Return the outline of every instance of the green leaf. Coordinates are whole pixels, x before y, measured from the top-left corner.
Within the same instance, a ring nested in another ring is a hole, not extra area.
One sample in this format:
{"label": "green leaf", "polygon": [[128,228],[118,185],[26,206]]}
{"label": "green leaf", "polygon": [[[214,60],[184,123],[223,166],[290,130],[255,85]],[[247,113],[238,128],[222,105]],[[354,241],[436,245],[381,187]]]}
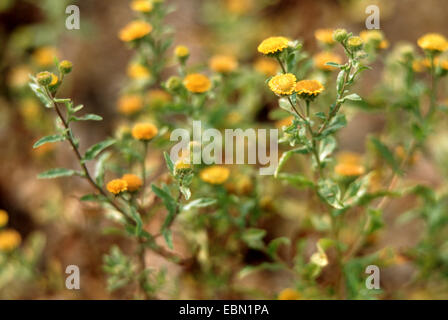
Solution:
{"label": "green leaf", "polygon": [[46,108],[49,108],[53,107],[53,102],[39,85],[35,83],[29,83],[29,85],[32,90],[39,100],[43,103]]}
{"label": "green leaf", "polygon": [[142,230],[143,222],[139,213],[133,206],[130,206],[130,211],[131,217],[135,222],[136,223],[134,231],[135,232],[134,235],[139,236],[140,236]]}
{"label": "green leaf", "polygon": [[188,200],[190,199],[191,195],[191,191],[189,187],[184,185],[181,185],[179,189],[182,194],[183,194],[185,199]]}
{"label": "green leaf", "polygon": [[277,177],[280,171],[289,159],[293,154],[308,154],[309,152],[307,147],[302,147],[295,149],[284,152],[281,157],[279,161],[279,163],[275,171],[274,176],[275,177]]}
{"label": "green leaf", "polygon": [[324,162],[329,155],[331,155],[336,148],[336,140],[335,138],[331,136],[326,136],[321,142],[319,148],[319,161]]}
{"label": "green leaf", "polygon": [[338,185],[333,181],[329,179],[324,179],[326,180],[320,180],[318,183],[318,193],[323,200],[331,206],[337,209],[343,209],[344,207],[341,201],[341,191]]}
{"label": "green leaf", "polygon": [[396,173],[399,169],[399,165],[395,158],[393,154],[385,144],[384,144],[379,140],[374,137],[371,137],[371,140],[374,146],[381,155],[392,168]]}
{"label": "green leaf", "polygon": [[80,172],[74,170],[62,168],[54,168],[42,173],[41,172],[38,176],[37,175],[38,179],[50,179],[54,178],[71,176],[78,175],[82,176],[83,174]]}
{"label": "green leaf", "polygon": [[281,237],[271,240],[267,247],[267,252],[272,259],[275,259],[277,256],[277,251],[280,245],[284,244],[285,245],[290,245],[291,242],[290,239],[289,239],[285,237]]}
{"label": "green leaf", "polygon": [[189,203],[183,206],[183,210],[187,211],[193,208],[198,208],[210,206],[216,203],[216,199],[210,198],[199,198],[189,202]]}
{"label": "green leaf", "polygon": [[93,159],[100,153],[105,149],[112,145],[116,143],[116,140],[112,139],[107,139],[109,140],[105,140],[94,145],[87,150],[83,158],[83,161],[88,161]]}
{"label": "green leaf", "polygon": [[100,116],[95,114],[87,114],[85,115],[80,117],[72,116],[69,119],[69,121],[90,121],[88,120],[96,121],[100,121],[104,119]]}
{"label": "green leaf", "polygon": [[168,153],[166,152],[163,153],[167,167],[168,168],[171,175],[174,175],[174,164],[171,159]]}
{"label": "green leaf", "polygon": [[169,229],[165,229],[161,231],[163,232],[162,233],[164,238],[169,248],[172,249],[174,248],[172,238],[172,234],[170,230]]}
{"label": "green leaf", "polygon": [[57,134],[58,135],[54,135],[46,136],[38,140],[33,146],[33,148],[38,148],[38,147],[47,143],[52,143],[56,142],[63,141],[66,139],[65,136]]}
{"label": "green leaf", "polygon": [[82,196],[80,199],[80,201],[87,202],[87,201],[98,202],[102,202],[107,201],[107,198],[100,194],[89,194]]}
{"label": "green leaf", "polygon": [[346,96],[342,99],[344,103],[346,100],[355,101],[362,101],[362,99],[358,94],[354,93]]}
{"label": "green leaf", "polygon": [[242,239],[250,248],[259,249],[263,249],[264,247],[264,243],[262,239],[263,239],[266,234],[266,230],[254,228],[249,228],[244,231],[242,235]]}
{"label": "green leaf", "polygon": [[342,66],[343,65],[333,62],[326,62],[325,65],[330,66],[337,68],[341,68]]}
{"label": "green leaf", "polygon": [[320,138],[322,138],[331,134],[332,134],[346,126],[347,122],[344,114],[337,114],[329,123],[326,128],[327,129],[324,129],[320,136]]}
{"label": "green leaf", "polygon": [[381,229],[384,225],[383,217],[383,213],[381,209],[368,208],[367,213],[370,217],[370,224],[368,229],[367,232],[368,235],[371,234],[377,230]]}
{"label": "green leaf", "polygon": [[287,181],[290,184],[300,188],[310,187],[314,185],[313,181],[304,176],[304,175],[296,173],[295,174],[287,173],[281,173],[277,175],[278,179]]}
{"label": "green leaf", "polygon": [[107,159],[110,157],[111,153],[109,152],[105,152],[99,157],[95,167],[95,177],[94,175],[95,180],[100,187],[103,187],[104,183],[105,168]]}

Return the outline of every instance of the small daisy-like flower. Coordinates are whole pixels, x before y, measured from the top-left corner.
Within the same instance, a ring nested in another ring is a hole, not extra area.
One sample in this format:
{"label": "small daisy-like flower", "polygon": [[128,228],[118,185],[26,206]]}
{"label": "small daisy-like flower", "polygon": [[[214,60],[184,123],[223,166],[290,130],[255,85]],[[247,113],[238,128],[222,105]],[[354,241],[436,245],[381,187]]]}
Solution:
{"label": "small daisy-like flower", "polygon": [[0,231],[0,251],[8,252],[13,250],[17,248],[20,245],[21,241],[21,237],[19,233],[15,230],[11,229],[7,229],[7,230]]}
{"label": "small daisy-like flower", "polygon": [[190,53],[188,47],[187,47],[183,45],[178,45],[177,47],[176,45],[174,52],[176,57],[180,58],[184,58],[188,56],[189,56]]}
{"label": "small daisy-like flower", "polygon": [[128,190],[128,185],[126,181],[122,179],[115,179],[113,180],[109,181],[106,187],[109,192],[115,195],[119,194]]}
{"label": "small daisy-like flower", "polygon": [[158,130],[156,126],[150,123],[137,123],[132,129],[132,135],[135,139],[140,140],[146,141],[150,140],[156,136],[158,132]]}
{"label": "small daisy-like flower", "polygon": [[59,69],[61,73],[66,74],[70,73],[73,67],[73,63],[72,62],[67,60],[64,60],[59,63]]}
{"label": "small daisy-like flower", "polygon": [[124,174],[121,179],[127,182],[127,191],[132,192],[134,192],[138,190],[142,187],[143,183],[142,179],[136,175],[134,174]]}
{"label": "small daisy-like flower", "polygon": [[335,40],[333,38],[333,34],[334,30],[329,28],[325,29],[317,29],[314,34],[316,39],[320,42],[327,45],[330,45],[334,44]]}
{"label": "small daisy-like flower", "polygon": [[127,74],[129,78],[137,80],[150,78],[150,70],[141,64],[137,63],[133,63],[128,66],[127,70]]}
{"label": "small daisy-like flower", "polygon": [[36,79],[39,84],[43,86],[49,85],[52,82],[53,78],[51,73],[47,71],[42,71],[44,72],[41,72],[36,75]]}
{"label": "small daisy-like flower", "polygon": [[118,108],[119,112],[125,115],[131,115],[136,113],[140,111],[143,107],[143,100],[140,96],[136,95],[125,95],[121,97],[120,98],[118,102]]}
{"label": "small daisy-like flower", "polygon": [[428,33],[418,39],[417,43],[419,47],[425,50],[430,51],[436,53],[444,52],[444,51],[448,50],[448,41],[443,35],[436,33]]}
{"label": "small daisy-like flower", "polygon": [[342,64],[342,59],[340,55],[334,54],[330,52],[325,51],[317,54],[313,57],[313,60],[316,67],[317,68],[324,71],[328,71],[335,70],[336,68],[332,66],[326,65],[326,63],[331,62],[337,63],[338,64]]}
{"label": "small daisy-like flower", "polygon": [[258,47],[258,51],[263,54],[268,55],[278,53],[284,50],[284,49],[288,47],[289,43],[289,39],[288,38],[279,36],[281,37],[270,37],[262,41]]}
{"label": "small daisy-like flower", "polygon": [[55,48],[51,47],[42,47],[38,49],[33,53],[32,57],[35,63],[41,67],[47,67],[53,65],[54,61],[54,59],[58,56],[58,52]]}
{"label": "small daisy-like flower", "polygon": [[128,42],[142,38],[147,35],[151,32],[153,28],[152,25],[144,21],[138,20],[131,22],[122,29],[120,30],[119,35],[120,40],[125,41],[123,42]]}
{"label": "small daisy-like flower", "polygon": [[299,300],[301,297],[300,293],[296,290],[290,288],[286,288],[281,291],[278,296],[278,300]]}
{"label": "small daisy-like flower", "polygon": [[182,157],[178,160],[176,162],[174,166],[174,174],[177,175],[185,173],[191,170],[191,165],[188,160],[189,155],[185,155],[187,156]]}
{"label": "small daisy-like flower", "polygon": [[275,127],[277,128],[281,128],[290,126],[293,122],[294,116],[289,116],[285,118],[277,121],[275,123]]}
{"label": "small daisy-like flower", "polygon": [[277,75],[271,78],[268,83],[270,90],[279,95],[291,95],[294,91],[295,86],[296,82],[296,76],[290,73],[286,73],[288,74],[283,74]]}
{"label": "small daisy-like flower", "polygon": [[188,91],[195,93],[203,93],[207,91],[211,88],[211,83],[210,79],[206,76],[202,74],[196,73],[192,74],[190,74],[186,76],[183,82],[184,85]]}
{"label": "small daisy-like flower", "polygon": [[210,59],[209,64],[210,69],[216,72],[221,73],[226,73],[234,71],[238,66],[238,63],[234,56],[228,55],[217,55],[215,56],[214,56]]}
{"label": "small daisy-like flower", "polygon": [[206,182],[211,184],[218,185],[222,184],[228,180],[230,174],[230,170],[223,166],[215,165],[202,170],[201,169],[200,175],[200,179]]}
{"label": "small daisy-like flower", "polygon": [[254,66],[255,70],[262,74],[266,76],[272,76],[276,74],[279,68],[277,62],[272,59],[266,58],[262,57],[264,58],[260,58],[255,61]]}
{"label": "small daisy-like flower", "polygon": [[8,223],[9,218],[7,212],[4,210],[0,210],[0,228],[4,226]]}
{"label": "small daisy-like flower", "polygon": [[152,11],[153,7],[153,3],[148,0],[133,0],[130,6],[132,10],[138,12],[148,13]]}
{"label": "small daisy-like flower", "polygon": [[349,38],[347,42],[348,47],[353,50],[356,51],[361,49],[364,43],[363,39],[361,37],[357,36],[352,36],[354,37]]}
{"label": "small daisy-like flower", "polygon": [[335,166],[335,173],[340,176],[345,177],[356,177],[361,175],[365,173],[365,169],[362,165],[354,163],[340,163]]}
{"label": "small daisy-like flower", "polygon": [[316,97],[325,89],[324,87],[319,81],[315,80],[301,80],[296,83],[295,88],[296,93],[305,99],[312,99]]}

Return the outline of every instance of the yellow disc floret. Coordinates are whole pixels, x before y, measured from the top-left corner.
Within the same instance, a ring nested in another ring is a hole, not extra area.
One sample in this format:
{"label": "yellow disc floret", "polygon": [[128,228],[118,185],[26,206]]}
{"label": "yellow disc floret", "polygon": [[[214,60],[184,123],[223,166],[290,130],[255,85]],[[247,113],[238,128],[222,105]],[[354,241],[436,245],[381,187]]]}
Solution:
{"label": "yellow disc floret", "polygon": [[275,93],[279,95],[291,95],[294,91],[294,90],[296,83],[296,76],[290,73],[286,73],[288,74],[283,74],[277,75],[271,78],[268,84],[270,89]]}
{"label": "yellow disc floret", "polygon": [[300,297],[300,293],[296,290],[290,288],[286,288],[280,292],[278,296],[278,300],[299,300],[301,296]]}
{"label": "yellow disc floret", "polygon": [[8,252],[13,250],[19,246],[21,242],[21,237],[19,233],[15,230],[11,229],[7,229],[7,230],[0,231],[0,251],[3,251]]}
{"label": "yellow disc floret", "polygon": [[143,183],[142,179],[138,176],[134,174],[124,174],[121,179],[127,182],[127,190],[130,192],[134,192],[138,190],[142,187]]}
{"label": "yellow disc floret", "polygon": [[151,1],[147,0],[133,0],[131,4],[131,9],[138,12],[148,13],[152,11],[153,7],[153,5]]}
{"label": "yellow disc floret", "polygon": [[146,141],[150,140],[156,136],[158,132],[158,130],[156,126],[150,123],[137,123],[132,129],[132,135],[135,139],[140,140]]}
{"label": "yellow disc floret", "polygon": [[5,226],[8,222],[9,218],[7,212],[4,210],[0,210],[0,228]]}
{"label": "yellow disc floret", "polygon": [[261,53],[266,55],[280,52],[287,48],[289,44],[289,40],[288,38],[279,36],[281,37],[270,37],[262,41],[258,47],[258,51]]}
{"label": "yellow disc floret", "polygon": [[222,73],[226,73],[234,71],[238,66],[238,63],[234,56],[228,55],[214,55],[210,60],[209,65],[210,69],[216,72]]}
{"label": "yellow disc floret", "polygon": [[333,34],[334,30],[332,29],[326,28],[328,29],[317,29],[314,34],[316,39],[321,43],[329,45],[334,43],[335,41],[333,38]]}
{"label": "yellow disc floret", "polygon": [[200,173],[200,179],[204,181],[205,182],[212,184],[217,185],[223,184],[228,179],[230,174],[230,170],[223,166],[216,165],[203,169]]}
{"label": "yellow disc floret", "polygon": [[315,55],[313,58],[314,63],[316,67],[317,68],[324,71],[329,71],[337,69],[334,66],[326,65],[326,63],[331,62],[338,63],[336,64],[341,64],[342,62],[342,58],[338,55],[330,52],[324,51],[326,52],[321,52]]}
{"label": "yellow disc floret", "polygon": [[183,82],[184,86],[186,87],[188,91],[195,93],[202,93],[208,91],[211,87],[211,83],[210,79],[206,76],[202,74],[196,73],[192,74],[190,74],[186,76]]}
{"label": "yellow disc floret", "polygon": [[448,42],[446,38],[442,35],[437,33],[429,33],[419,38],[417,42],[418,46],[425,50],[431,51],[437,53],[443,52],[447,50],[448,50]]}
{"label": "yellow disc floret", "polygon": [[122,29],[120,30],[119,34],[119,38],[123,41],[128,42],[142,38],[147,35],[151,32],[153,28],[152,25],[144,21],[138,20],[131,22]]}
{"label": "yellow disc floret", "polygon": [[106,187],[109,192],[115,195],[119,194],[128,190],[128,186],[127,182],[123,179],[116,179],[109,181]]}
{"label": "yellow disc floret", "polygon": [[296,83],[295,89],[298,95],[300,95],[302,98],[307,99],[313,98],[317,96],[324,90],[324,87],[319,81],[315,80],[301,80]]}
{"label": "yellow disc floret", "polygon": [[135,95],[125,95],[121,97],[120,98],[118,102],[118,108],[119,112],[125,115],[131,115],[136,113],[142,109],[143,107],[143,100],[141,96]]}

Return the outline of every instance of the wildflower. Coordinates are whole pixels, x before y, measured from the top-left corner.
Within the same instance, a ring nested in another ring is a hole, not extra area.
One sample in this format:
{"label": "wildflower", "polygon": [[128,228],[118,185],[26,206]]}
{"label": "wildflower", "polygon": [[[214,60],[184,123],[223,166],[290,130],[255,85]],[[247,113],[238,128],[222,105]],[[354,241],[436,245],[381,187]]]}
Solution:
{"label": "wildflower", "polygon": [[178,160],[176,162],[174,166],[174,174],[177,175],[183,174],[191,170],[191,165],[187,159],[189,156],[187,155],[183,157],[182,157]]}
{"label": "wildflower", "polygon": [[9,219],[8,216],[7,212],[4,210],[0,210],[0,228],[6,225],[7,224]]}
{"label": "wildflower", "polygon": [[364,166],[360,165],[361,164],[349,163],[340,163],[335,166],[335,173],[341,176],[346,177],[356,177],[361,175],[364,174],[365,170]]}
{"label": "wildflower", "polygon": [[316,39],[320,42],[327,45],[331,45],[334,44],[335,40],[333,39],[333,35],[334,31],[335,30],[327,28],[329,29],[317,29],[314,34]]}
{"label": "wildflower", "polygon": [[152,31],[152,25],[144,21],[138,20],[134,21],[133,21],[120,30],[119,34],[119,38],[124,42],[128,42],[142,38],[147,35]]}
{"label": "wildflower", "polygon": [[180,77],[176,76],[171,76],[166,82],[166,86],[170,91],[174,91],[178,90],[181,86],[182,85],[182,81]]}
{"label": "wildflower", "polygon": [[127,191],[132,192],[134,192],[138,190],[142,187],[143,183],[143,182],[141,179],[141,178],[134,174],[124,174],[121,179],[127,182]]}
{"label": "wildflower", "polygon": [[294,91],[295,86],[296,82],[296,76],[290,73],[286,73],[288,74],[283,74],[277,75],[271,78],[268,84],[270,89],[275,93],[279,95],[291,95]]}
{"label": "wildflower", "polygon": [[193,73],[195,74],[190,74],[186,76],[183,82],[184,86],[186,87],[188,91],[195,93],[202,93],[208,91],[211,87],[211,83],[210,79],[206,76],[198,73]]}
{"label": "wildflower", "polygon": [[257,59],[254,65],[255,70],[262,74],[266,76],[272,76],[276,74],[278,70],[279,66],[278,65],[274,60],[267,58],[262,58]]}
{"label": "wildflower", "polygon": [[128,182],[123,179],[115,179],[108,182],[107,186],[107,190],[111,193],[115,195],[119,194],[128,190]]}
{"label": "wildflower", "polygon": [[357,51],[361,49],[363,45],[364,42],[362,38],[358,36],[354,36],[350,38],[349,38],[347,42],[349,48],[353,50],[353,51]]}
{"label": "wildflower", "polygon": [[230,171],[227,167],[215,165],[204,169],[200,172],[200,179],[206,182],[211,184],[218,185],[222,184],[228,179],[230,174]]}
{"label": "wildflower", "polygon": [[67,60],[64,60],[59,63],[59,71],[63,74],[67,74],[71,72],[73,66],[72,62],[71,62]]}
{"label": "wildflower", "polygon": [[289,40],[287,38],[283,37],[269,37],[261,42],[257,49],[261,53],[267,55],[275,54],[281,52],[286,48],[287,48],[289,44]]}
{"label": "wildflower", "polygon": [[312,263],[322,268],[328,265],[328,258],[324,250],[319,246],[318,247],[318,251],[311,255],[310,260]]}
{"label": "wildflower", "polygon": [[210,69],[216,72],[222,73],[226,73],[234,71],[238,66],[238,63],[234,57],[230,55],[216,55],[211,58],[209,64]]}
{"label": "wildflower", "polygon": [[147,98],[151,107],[156,108],[158,108],[164,105],[172,99],[171,95],[165,91],[161,89],[153,89],[148,91]]}
{"label": "wildflower", "polygon": [[137,123],[132,129],[132,135],[135,139],[140,140],[146,141],[150,140],[156,136],[158,132],[158,130],[156,126],[150,123]]}
{"label": "wildflower", "polygon": [[188,47],[187,47],[183,45],[178,45],[177,47],[176,45],[174,52],[176,57],[181,59],[184,58],[188,57],[190,53]]}
{"label": "wildflower", "polygon": [[290,288],[286,288],[281,291],[278,296],[278,300],[298,300],[301,298],[300,293],[296,290]]}
{"label": "wildflower", "polygon": [[44,86],[49,85],[52,81],[53,78],[51,73],[47,71],[45,71],[38,73],[36,76],[37,81],[40,85]]}
{"label": "wildflower", "polygon": [[139,63],[133,63],[129,65],[127,69],[127,74],[129,77],[129,78],[137,80],[142,79],[146,79],[150,78],[150,71],[146,67]]}
{"label": "wildflower", "polygon": [[118,102],[118,108],[119,112],[125,115],[131,115],[136,113],[140,111],[143,107],[143,100],[140,96],[136,95],[125,95],[121,97],[120,98]]}
{"label": "wildflower", "polygon": [[58,53],[56,49],[52,47],[42,47],[40,48],[39,48],[33,53],[32,57],[36,64],[40,66],[41,67],[47,67],[53,64],[54,63],[54,59],[57,57]]}
{"label": "wildflower", "polygon": [[335,70],[336,68],[332,66],[326,65],[326,63],[331,62],[338,63],[336,64],[340,64],[342,63],[342,59],[339,55],[328,52],[325,52],[327,51],[316,54],[313,58],[314,63],[317,68],[324,71],[328,71]]}
{"label": "wildflower", "polygon": [[285,118],[277,121],[276,120],[275,125],[277,128],[281,128],[290,126],[293,122],[294,116],[289,116]]}
{"label": "wildflower", "polygon": [[50,86],[55,86],[58,82],[59,81],[58,76],[53,73],[51,73],[51,81],[49,85]]}
{"label": "wildflower", "polygon": [[295,91],[296,91],[298,95],[305,99],[312,99],[316,97],[325,89],[324,87],[319,81],[315,80],[302,80],[298,82],[297,82],[295,86]]}
{"label": "wildflower", "polygon": [[32,72],[28,66],[22,65],[20,66],[14,67],[8,74],[7,82],[9,86],[14,87],[21,87],[25,86],[28,82],[29,80],[29,76]]}
{"label": "wildflower", "polygon": [[341,43],[342,42],[346,39],[348,34],[346,30],[344,29],[336,29],[335,31],[334,29],[333,36],[332,34],[334,40]]}
{"label": "wildflower", "polygon": [[5,229],[7,230],[0,231],[0,251],[11,251],[18,247],[20,245],[21,241],[21,237],[19,233],[15,230],[11,229]]}
{"label": "wildflower", "polygon": [[414,60],[412,63],[412,67],[413,71],[419,73],[424,71],[424,64],[422,60]]}
{"label": "wildflower", "polygon": [[238,195],[246,195],[250,194],[253,190],[253,185],[252,181],[249,176],[245,175],[244,175],[237,177],[236,187],[236,191]]}
{"label": "wildflower", "polygon": [[138,12],[147,13],[151,12],[153,8],[153,3],[148,0],[133,0],[130,6],[132,10]]}
{"label": "wildflower", "polygon": [[443,35],[436,33],[429,33],[419,38],[417,42],[418,46],[424,50],[431,52],[436,53],[436,54],[448,50],[448,41]]}

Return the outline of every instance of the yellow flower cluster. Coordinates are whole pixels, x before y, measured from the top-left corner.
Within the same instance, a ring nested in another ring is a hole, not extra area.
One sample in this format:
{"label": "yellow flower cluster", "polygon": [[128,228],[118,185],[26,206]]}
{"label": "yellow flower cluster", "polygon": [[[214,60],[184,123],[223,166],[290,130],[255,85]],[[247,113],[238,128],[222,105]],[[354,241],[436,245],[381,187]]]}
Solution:
{"label": "yellow flower cluster", "polygon": [[230,170],[223,166],[215,165],[202,170],[201,169],[200,175],[200,179],[206,182],[214,185],[218,185],[222,184],[228,180],[230,174]]}
{"label": "yellow flower cluster", "polygon": [[223,73],[228,73],[233,71],[238,67],[238,63],[234,56],[228,55],[216,55],[211,58],[209,64],[210,69],[216,72]]}
{"label": "yellow flower cluster", "polygon": [[135,139],[144,141],[148,141],[155,137],[157,135],[158,131],[157,127],[154,125],[150,123],[137,123],[132,129],[132,135]]}
{"label": "yellow flower cluster", "polygon": [[195,93],[203,93],[208,91],[211,87],[211,83],[210,79],[206,76],[202,74],[196,73],[192,74],[190,74],[186,76],[183,82],[184,85],[188,91]]}
{"label": "yellow flower cluster", "polygon": [[126,191],[128,190],[128,182],[123,179],[115,179],[108,182],[108,183],[106,187],[109,192],[116,195]]}
{"label": "yellow flower cluster", "polygon": [[147,35],[153,30],[152,25],[144,21],[140,20],[136,20],[131,22],[122,29],[120,30],[119,35],[120,40],[125,41],[123,42],[128,42],[142,38]]}
{"label": "yellow flower cluster", "polygon": [[268,83],[269,88],[275,93],[279,95],[290,95],[294,92],[296,81],[296,76],[290,73],[285,73],[287,74],[282,74],[272,77]]}
{"label": "yellow flower cluster", "polygon": [[281,37],[270,37],[266,39],[261,42],[257,49],[261,53],[266,55],[278,53],[282,51],[289,46],[289,40],[288,38],[279,36]]}
{"label": "yellow flower cluster", "polygon": [[436,33],[428,33],[418,39],[417,43],[419,47],[425,50],[430,51],[436,53],[444,52],[444,51],[448,50],[448,41],[443,35]]}

